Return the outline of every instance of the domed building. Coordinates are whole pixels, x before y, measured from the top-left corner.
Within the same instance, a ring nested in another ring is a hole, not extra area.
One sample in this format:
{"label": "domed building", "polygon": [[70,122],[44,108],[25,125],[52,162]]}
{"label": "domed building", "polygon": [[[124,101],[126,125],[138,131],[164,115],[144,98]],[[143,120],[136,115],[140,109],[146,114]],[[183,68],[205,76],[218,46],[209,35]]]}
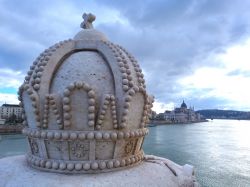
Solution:
{"label": "domed building", "polygon": [[175,123],[188,123],[197,122],[201,121],[201,115],[197,112],[194,111],[194,107],[187,108],[187,106],[184,100],[183,101],[180,107],[175,108],[173,111],[166,111],[164,114],[164,119],[170,122]]}
{"label": "domed building", "polygon": [[185,102],[184,103],[184,99],[182,105],[181,103],[181,108],[186,109],[187,109],[187,106]]}

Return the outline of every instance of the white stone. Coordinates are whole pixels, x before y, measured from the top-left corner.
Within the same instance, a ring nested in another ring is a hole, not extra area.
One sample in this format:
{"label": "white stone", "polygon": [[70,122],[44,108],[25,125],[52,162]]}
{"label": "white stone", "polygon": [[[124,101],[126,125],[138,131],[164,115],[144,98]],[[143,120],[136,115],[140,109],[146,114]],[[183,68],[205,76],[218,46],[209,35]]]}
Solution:
{"label": "white stone", "polygon": [[[164,158],[149,156],[145,155],[148,160],[144,162],[138,166],[123,170],[119,171],[105,173],[93,174],[84,174],[70,175],[46,172],[41,171],[33,169],[28,166],[24,156],[18,156],[8,157],[0,159],[0,187],[56,187],[58,186],[63,187],[69,187],[73,186],[82,187],[100,187],[98,186],[107,187],[128,187],[135,186],[151,187],[155,186],[162,187],[176,187],[180,186],[191,187],[195,187],[199,186],[195,180],[194,175],[186,174],[182,167],[176,164],[171,161]],[[166,165],[158,163],[161,161],[168,163],[168,168]],[[176,172],[177,176],[174,175],[173,171]],[[150,162],[154,160],[158,162]]]}

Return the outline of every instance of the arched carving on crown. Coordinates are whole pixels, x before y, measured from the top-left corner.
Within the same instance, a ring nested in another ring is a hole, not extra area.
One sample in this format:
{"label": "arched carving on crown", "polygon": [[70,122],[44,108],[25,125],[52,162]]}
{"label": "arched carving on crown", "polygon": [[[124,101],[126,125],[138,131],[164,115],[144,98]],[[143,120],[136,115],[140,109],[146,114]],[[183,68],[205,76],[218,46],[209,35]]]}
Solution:
{"label": "arched carving on crown", "polygon": [[[104,95],[101,103],[96,126],[96,130],[108,130],[117,129],[118,127],[117,114],[116,109],[116,105],[115,96],[110,94],[105,94],[107,95]],[[110,120],[111,119],[113,120]]]}
{"label": "arched carving on crown", "polygon": [[78,81],[68,85],[64,91],[63,102],[63,119],[64,129],[85,130],[94,130],[95,121],[96,107],[96,95],[94,90],[87,84],[82,81]]}
{"label": "arched carving on crown", "polygon": [[122,112],[122,116],[121,120],[120,125],[121,128],[125,128],[128,126],[132,129],[144,128],[146,124],[147,120],[148,109],[149,107],[148,97],[144,88],[142,87],[134,86],[134,87],[130,89],[126,95]]}
{"label": "arched carving on crown", "polygon": [[[102,58],[106,64],[109,70],[112,77],[113,87],[111,91],[107,92],[115,95],[122,95],[124,92],[122,86],[122,74],[117,73],[113,74],[113,72],[119,72],[119,66],[116,59],[112,54],[112,49],[103,42],[101,41],[68,41],[64,43],[63,47],[59,48],[56,55],[52,55],[44,68],[44,73],[40,79],[43,84],[38,91],[39,95],[43,96],[49,93],[53,93],[52,88],[53,80],[54,76],[62,64],[64,64],[65,60],[76,53],[81,52],[90,52],[98,54]],[[40,98],[41,102],[40,101],[40,105],[42,112],[44,109],[44,102],[47,100],[44,98]],[[122,102],[117,98],[116,99],[118,109],[120,104],[122,106]],[[97,102],[100,102],[101,99],[97,92]]]}

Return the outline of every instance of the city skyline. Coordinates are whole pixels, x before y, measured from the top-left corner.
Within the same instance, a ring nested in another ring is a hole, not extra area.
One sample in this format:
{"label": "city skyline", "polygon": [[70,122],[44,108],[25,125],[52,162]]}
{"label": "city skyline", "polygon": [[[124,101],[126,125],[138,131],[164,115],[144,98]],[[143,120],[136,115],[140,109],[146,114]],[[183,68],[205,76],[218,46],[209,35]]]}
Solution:
{"label": "city skyline", "polygon": [[250,66],[247,62],[250,58],[250,15],[249,11],[250,1],[242,1],[238,3],[232,0],[212,1],[140,1],[123,3],[122,1],[71,1],[47,1],[37,2],[33,1],[18,3],[18,1],[11,1],[1,0],[0,5],[0,12],[1,20],[0,35],[1,39],[0,50],[0,104],[7,103],[18,104],[16,91],[22,83],[30,65],[42,51],[55,43],[66,38],[72,38],[80,29],[79,25],[83,19],[79,16],[84,12],[93,12],[97,18],[94,23],[94,27],[107,35],[110,40],[123,46],[134,55],[141,65],[146,81],[147,88],[151,94],[155,96],[154,110],[161,112],[172,108],[183,100],[193,106],[198,110],[207,108],[228,109],[250,111],[250,101],[248,97],[250,91],[247,86],[250,81]]}

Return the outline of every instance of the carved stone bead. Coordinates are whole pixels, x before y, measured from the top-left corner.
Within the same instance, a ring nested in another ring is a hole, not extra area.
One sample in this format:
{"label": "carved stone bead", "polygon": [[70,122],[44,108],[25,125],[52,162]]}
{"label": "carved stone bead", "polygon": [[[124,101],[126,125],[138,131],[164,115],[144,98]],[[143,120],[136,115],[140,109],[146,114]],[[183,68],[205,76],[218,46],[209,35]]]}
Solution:
{"label": "carved stone bead", "polygon": [[69,97],[70,95],[70,90],[69,89],[65,89],[64,94],[64,96]]}
{"label": "carved stone bead", "polygon": [[120,166],[124,167],[126,164],[126,163],[125,159],[122,159],[120,163]]}
{"label": "carved stone bead", "polygon": [[130,137],[134,137],[135,135],[135,134],[132,130],[130,133]]}
{"label": "carved stone bead", "polygon": [[86,91],[90,91],[91,89],[89,85],[88,84],[84,84],[84,88]]}
{"label": "carved stone bead", "polygon": [[89,101],[88,102],[90,106],[96,105],[95,104],[95,100],[93,99],[89,99]]}
{"label": "carved stone bead", "polygon": [[80,140],[84,140],[86,137],[85,133],[80,133],[78,136]]}
{"label": "carved stone bead", "polygon": [[53,162],[52,165],[53,170],[54,169],[58,169],[59,165],[58,162]]}
{"label": "carved stone bead", "polygon": [[121,129],[122,128],[125,128],[126,126],[126,122],[125,124],[124,122],[120,124]]}
{"label": "carved stone bead", "polygon": [[93,113],[89,114],[88,113],[88,118],[89,120],[93,120],[95,118],[95,114]]}
{"label": "carved stone bead", "polygon": [[67,132],[63,132],[62,134],[62,138],[65,140],[69,138],[69,133]]}
{"label": "carved stone bead", "polygon": [[88,92],[88,96],[91,98],[94,98],[95,96],[95,94],[93,90],[92,90]]}
{"label": "carved stone bead", "polygon": [[82,169],[82,164],[81,163],[77,163],[76,165],[75,163],[75,169],[78,171]]}
{"label": "carved stone bead", "polygon": [[93,120],[91,120],[88,122],[88,126],[92,127],[93,125],[94,127],[94,123],[95,124]]}
{"label": "carved stone bead", "polygon": [[130,165],[131,163],[131,162],[130,158],[127,158],[126,161],[126,165]]}
{"label": "carved stone bead", "polygon": [[63,100],[64,105],[65,104],[69,104],[70,102],[70,101],[69,97],[64,97]]}
{"label": "carved stone bead", "polygon": [[69,170],[73,170],[75,166],[74,163],[67,163],[67,169]]}
{"label": "carved stone bead", "polygon": [[57,139],[60,139],[61,137],[61,133],[59,132],[55,132],[54,136],[56,140]]}
{"label": "carved stone bead", "polygon": [[95,111],[95,107],[93,106],[89,106],[88,109],[89,113],[93,113]]}
{"label": "carved stone bead", "polygon": [[85,170],[89,170],[90,168],[90,164],[88,163],[84,163],[83,168]]}
{"label": "carved stone bead", "polygon": [[87,135],[87,138],[90,140],[94,139],[94,133],[93,132],[89,132]]}
{"label": "carved stone bead", "polygon": [[73,132],[71,133],[70,134],[70,139],[73,140],[77,139],[77,134]]}
{"label": "carved stone bead", "polygon": [[111,169],[112,167],[113,169],[113,165],[114,167],[113,161],[108,161],[107,164],[107,168]]}
{"label": "carved stone bead", "polygon": [[106,132],[105,134],[104,132],[103,138],[105,139],[109,139],[110,138],[110,134]]}
{"label": "carved stone bead", "polygon": [[106,162],[103,161],[99,163],[99,168],[101,169],[105,169],[106,167]]}
{"label": "carved stone bead", "polygon": [[52,166],[52,162],[50,161],[46,161],[45,167],[48,169],[50,169]]}
{"label": "carved stone bead", "polygon": [[119,167],[120,165],[120,161],[119,160],[115,160],[114,163],[114,167]]}
{"label": "carved stone bead", "polygon": [[122,132],[118,132],[118,139],[122,139],[124,137],[124,133]]}
{"label": "carved stone bead", "polygon": [[79,89],[83,87],[83,83],[82,82],[77,82],[75,85],[77,86],[75,87]]}
{"label": "carved stone bead", "polygon": [[117,138],[117,133],[116,132],[112,132],[111,135],[111,139],[116,140]]}
{"label": "carved stone bead", "polygon": [[71,119],[71,115],[68,113],[64,113],[64,119],[68,120]]}
{"label": "carved stone bead", "polygon": [[98,163],[97,162],[93,162],[92,164],[91,162],[91,169],[95,170],[98,169]]}
{"label": "carved stone bead", "polygon": [[43,160],[38,161],[41,163],[39,163],[40,167],[45,167],[46,162],[47,161]]}
{"label": "carved stone bead", "polygon": [[129,138],[130,137],[130,133],[128,132],[126,132],[124,136],[126,137],[124,138]]}
{"label": "carved stone bead", "polygon": [[133,156],[131,159],[131,163],[135,163],[135,158]]}
{"label": "carved stone bead", "polygon": [[41,133],[41,137],[44,138],[46,138],[47,134],[45,131],[42,131]]}
{"label": "carved stone bead", "polygon": [[134,96],[135,95],[135,91],[132,89],[130,90],[129,91],[129,95]]}
{"label": "carved stone bead", "polygon": [[35,165],[39,167],[40,165],[40,160],[37,159],[35,162]]}
{"label": "carved stone bead", "polygon": [[96,134],[95,132],[95,138],[99,140],[100,139],[102,139],[102,133],[101,132],[97,132]]}
{"label": "carved stone bead", "polygon": [[54,136],[54,132],[47,132],[47,138],[52,139]]}
{"label": "carved stone bead", "polygon": [[126,85],[123,85],[123,90],[126,91],[130,88]]}

